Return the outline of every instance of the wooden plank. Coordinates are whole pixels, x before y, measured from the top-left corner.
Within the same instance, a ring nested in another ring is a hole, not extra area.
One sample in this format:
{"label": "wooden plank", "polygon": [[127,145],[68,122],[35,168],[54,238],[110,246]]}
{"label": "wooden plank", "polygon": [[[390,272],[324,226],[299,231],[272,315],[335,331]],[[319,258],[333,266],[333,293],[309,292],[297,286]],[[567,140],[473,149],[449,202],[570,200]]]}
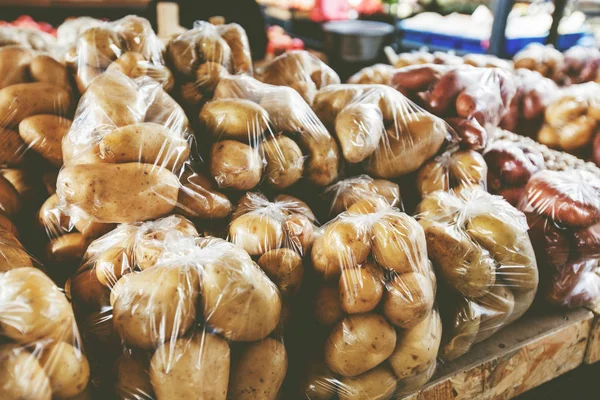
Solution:
{"label": "wooden plank", "polygon": [[594,313],[595,317],[591,330],[585,357],[583,361],[587,364],[592,364],[600,361],[600,301],[595,306],[591,307],[592,312]]}
{"label": "wooden plank", "polygon": [[593,313],[585,308],[542,315],[528,315],[481,343],[475,345],[469,353],[455,361],[442,364],[431,382],[416,392],[404,397],[411,400],[479,399],[477,400],[509,399],[546,382],[575,368],[583,362],[593,320]]}

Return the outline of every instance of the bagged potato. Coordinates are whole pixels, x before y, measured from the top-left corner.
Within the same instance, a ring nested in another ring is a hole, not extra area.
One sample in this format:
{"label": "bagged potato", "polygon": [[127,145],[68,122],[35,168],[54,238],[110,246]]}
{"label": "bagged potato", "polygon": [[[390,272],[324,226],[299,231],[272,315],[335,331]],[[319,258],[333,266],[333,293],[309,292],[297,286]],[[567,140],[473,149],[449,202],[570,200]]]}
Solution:
{"label": "bagged potato", "polygon": [[34,268],[32,261],[18,241],[5,230],[0,227],[0,373],[2,377],[0,388],[0,399],[61,399],[84,395],[90,379],[90,369],[87,358],[84,352],[72,308],[64,293],[40,269]]}
{"label": "bagged potato", "polygon": [[190,221],[175,215],[143,224],[124,224],[90,244],[83,264],[71,280],[70,291],[86,343],[91,348],[92,374],[108,393],[122,399],[134,398],[157,399],[187,398],[244,399],[247,394],[256,391],[265,399],[276,399],[287,370],[287,353],[276,332],[281,316],[281,298],[276,286],[242,248],[222,239],[200,236]]}
{"label": "bagged potato", "polygon": [[565,85],[578,84],[592,81],[600,83],[600,50],[592,47],[573,46],[564,53]]}
{"label": "bagged potato", "polygon": [[345,399],[360,398],[387,399],[396,398],[423,385],[430,379],[436,368],[436,359],[442,334],[440,317],[434,305],[436,289],[435,277],[430,263],[423,229],[415,219],[390,206],[384,198],[374,196],[356,202],[317,231],[311,252],[312,267],[317,276],[317,286],[313,296],[314,318],[320,327],[314,328],[324,334],[315,339],[318,347],[316,362],[305,380],[305,397],[311,399],[331,398],[336,395]]}
{"label": "bagged potato", "polygon": [[598,267],[600,260],[600,179],[598,173],[575,169],[562,171],[543,170],[533,175],[525,187],[524,194],[519,206],[527,216],[530,228],[529,233],[539,262],[542,281],[541,295],[552,304],[573,308],[597,303],[600,299],[600,271]]}
{"label": "bagged potato", "polygon": [[536,71],[545,77],[552,79],[558,84],[562,83],[564,79],[564,58],[563,54],[551,45],[545,45],[538,43],[531,43],[513,57],[514,69],[522,69],[520,68]]}
{"label": "bagged potato", "polygon": [[565,151],[585,159],[593,159],[596,164],[600,166],[600,138],[598,134],[600,117],[600,84],[595,82],[589,82],[583,84],[570,86],[559,91],[554,98],[552,102],[547,105],[544,116],[544,123],[537,135],[537,141],[549,147]]}
{"label": "bagged potato", "polygon": [[80,30],[75,47],[71,48],[67,56],[67,61],[74,71],[75,80],[80,93],[84,93],[94,78],[106,71],[118,71],[132,78],[136,78],[140,76],[148,76],[160,83],[166,91],[171,91],[174,81],[172,73],[164,64],[162,56],[163,45],[156,35],[147,19],[132,14],[115,21],[100,23],[89,23],[86,29]]}
{"label": "bagged potato", "polygon": [[460,139],[461,147],[474,150],[480,150],[486,147],[492,131],[500,122],[508,110],[512,99],[516,92],[516,87],[511,73],[498,68],[479,68],[468,65],[450,66],[429,64],[420,66],[405,67],[396,71],[392,78],[392,86],[435,115],[444,118],[456,132]]}
{"label": "bagged potato", "polygon": [[280,86],[288,86],[296,90],[309,105],[312,105],[315,96],[317,91],[328,85],[340,83],[340,79],[336,72],[332,70],[329,66],[312,54],[304,50],[292,50],[284,53],[274,59],[261,70],[257,74],[257,78],[265,83]]}
{"label": "bagged potato", "polygon": [[356,85],[342,84],[328,86],[318,92],[313,103],[314,112],[336,136],[344,159],[350,167],[353,165],[375,177],[387,179],[395,178],[415,171],[426,161],[434,156],[440,149],[446,140],[451,140],[449,128],[443,120],[421,109],[397,91],[385,85]]}
{"label": "bagged potato", "polygon": [[92,82],[79,103],[74,124],[63,140],[64,166],[58,175],[56,192],[59,210],[74,222],[87,221],[105,224],[114,223],[127,223],[154,219],[177,211],[192,218],[211,219],[225,218],[231,210],[231,205],[226,197],[214,190],[213,183],[196,170],[196,148],[188,121],[182,109],[154,79],[144,76],[133,79],[117,71],[107,71]]}
{"label": "bagged potato", "polygon": [[394,72],[394,67],[390,65],[386,64],[376,64],[371,66],[363,68],[348,79],[348,83],[353,84],[378,84],[389,85],[391,82],[391,78]]}
{"label": "bagged potato", "polygon": [[169,65],[175,74],[177,80],[178,96],[186,108],[191,108],[196,112],[206,101],[210,100],[218,82],[223,78],[232,74],[239,74],[252,75],[253,69],[249,43],[245,30],[239,25],[235,23],[220,25],[214,25],[205,21],[196,21],[193,28],[171,39],[167,46],[166,52]]}
{"label": "bagged potato", "polygon": [[508,71],[513,71],[513,65],[511,61],[508,61],[491,54],[481,54],[471,53],[463,56],[464,64],[469,65],[476,67],[491,68],[499,68]]}
{"label": "bagged potato", "polygon": [[280,190],[290,187],[304,178],[308,182],[317,186],[326,186],[337,178],[339,164],[337,144],[327,130],[297,92],[288,87],[268,85],[247,76],[232,76],[221,79],[216,88],[213,100],[205,104],[199,114],[204,136],[210,147],[210,152],[208,156],[210,172],[219,187],[240,190],[250,190],[263,181],[269,186]]}
{"label": "bagged potato", "polygon": [[463,57],[458,56],[452,52],[442,52],[440,51],[431,53],[426,51],[412,51],[414,52],[400,53],[392,63],[395,69],[414,65],[431,64],[460,65],[464,63]]}
{"label": "bagged potato", "polygon": [[436,271],[440,288],[439,300],[443,331],[440,357],[445,360],[452,360],[468,352],[472,345],[489,337],[503,327],[521,317],[532,303],[538,286],[538,272],[535,254],[527,233],[528,225],[524,215],[500,197],[492,195],[477,187],[463,187],[452,192],[436,191],[426,196],[417,208],[417,216],[425,232],[428,253]]}

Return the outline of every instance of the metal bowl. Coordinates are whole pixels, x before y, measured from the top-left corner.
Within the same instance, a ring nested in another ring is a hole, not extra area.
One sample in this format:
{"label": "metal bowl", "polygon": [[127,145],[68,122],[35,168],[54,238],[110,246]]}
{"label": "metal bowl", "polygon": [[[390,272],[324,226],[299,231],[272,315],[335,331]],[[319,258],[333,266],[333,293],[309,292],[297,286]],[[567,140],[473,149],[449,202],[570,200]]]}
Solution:
{"label": "metal bowl", "polygon": [[395,28],[391,25],[386,23],[374,21],[352,20],[334,21],[323,24],[323,29],[325,33],[325,49],[328,56],[338,60],[350,62],[367,62],[372,61],[378,58],[386,41],[392,34]]}

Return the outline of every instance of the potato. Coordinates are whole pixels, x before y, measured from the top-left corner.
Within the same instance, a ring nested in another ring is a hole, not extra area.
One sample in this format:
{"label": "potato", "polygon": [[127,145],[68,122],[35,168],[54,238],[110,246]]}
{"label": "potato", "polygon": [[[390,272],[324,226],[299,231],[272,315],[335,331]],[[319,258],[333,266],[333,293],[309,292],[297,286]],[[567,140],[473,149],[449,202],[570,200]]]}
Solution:
{"label": "potato", "polygon": [[155,398],[153,388],[150,379],[149,371],[150,365],[150,359],[147,353],[124,351],[119,357],[116,363],[115,371],[116,375],[115,389],[118,400],[134,399],[147,400]]}
{"label": "potato", "polygon": [[327,126],[332,127],[337,116],[341,111],[345,107],[358,96],[362,93],[364,89],[357,85],[333,85],[321,90],[317,93],[313,102],[312,106],[316,114],[323,123]]}
{"label": "potato", "polygon": [[7,400],[20,400],[24,399],[47,400],[52,400],[52,393],[49,380],[36,357],[23,348],[13,344],[0,345],[0,375],[3,383],[0,387],[0,398]]}
{"label": "potato", "polygon": [[180,185],[175,175],[163,168],[147,164],[135,163],[123,164],[96,164],[74,165],[63,168],[58,176],[57,187],[57,194],[60,200],[77,209],[99,222],[107,222],[126,223],[157,218],[172,211],[176,203]]}
{"label": "potato", "polygon": [[225,40],[218,35],[204,35],[196,39],[196,45],[201,55],[201,57],[205,62],[210,61],[217,62],[224,65],[228,65],[231,55],[231,51]]}
{"label": "potato", "polygon": [[[29,343],[35,340],[50,338],[67,338],[71,333],[74,316],[70,305],[65,296],[48,276],[39,270],[31,267],[13,269],[6,272],[0,278],[0,286],[4,288],[6,295],[3,299],[4,304],[11,309],[10,318],[0,319],[0,328],[5,336],[19,343]],[[22,304],[27,304],[27,307],[21,307]]]}
{"label": "potato", "polygon": [[443,279],[457,291],[470,298],[476,298],[485,295],[494,284],[496,277],[496,264],[489,252],[470,240],[466,234],[455,226],[437,223],[431,223],[425,229],[429,257],[433,262]]}
{"label": "potato", "polygon": [[438,151],[446,138],[447,127],[444,121],[432,115],[416,113],[400,121],[399,125],[388,128],[380,144],[375,151],[366,161],[366,168],[369,173],[378,177],[387,179],[397,177],[415,171]]}
{"label": "potato", "polygon": [[113,287],[110,298],[113,309],[113,317],[114,325],[126,344],[132,346],[144,349],[149,349],[163,342],[167,341],[173,336],[182,336],[195,323],[196,305],[199,290],[198,277],[196,271],[175,267],[154,267],[136,273],[132,273],[122,276]]}
{"label": "potato", "polygon": [[110,288],[115,285],[122,276],[133,271],[133,265],[128,249],[127,249],[118,245],[102,252],[98,255],[94,264],[94,268],[97,279],[101,284]]}
{"label": "potato", "polygon": [[33,266],[31,258],[21,244],[15,237],[15,236],[8,231],[0,230],[0,273],[8,271],[16,268],[31,267]]}
{"label": "potato", "polygon": [[[84,307],[94,311],[98,311],[106,307],[110,306],[110,297],[111,293],[108,287],[99,282],[97,275],[94,269],[89,269],[82,271],[78,271],[70,280],[69,294],[74,303],[80,307]],[[110,325],[111,336],[113,328],[113,322],[112,318],[107,320]],[[98,320],[92,322],[99,325],[93,329],[99,328],[100,329],[105,328],[102,324],[98,324]],[[65,291],[67,288],[67,284],[65,284]]]}
{"label": "potato", "polygon": [[197,86],[195,82],[187,82],[179,86],[179,95],[182,101],[185,105],[195,106],[199,108],[202,108],[208,99],[208,96]]}
{"label": "potato", "polygon": [[179,192],[177,209],[184,215],[191,218],[218,219],[227,217],[232,212],[232,205],[229,199],[225,195],[214,190],[214,184],[207,178],[199,173],[193,172],[185,171],[180,179],[182,186]]}
{"label": "potato", "polygon": [[0,214],[0,229],[6,231],[10,234],[18,238],[19,233],[18,230],[15,225],[5,214],[1,213]]}
{"label": "potato", "polygon": [[169,94],[158,85],[154,85],[152,89],[150,104],[143,104],[143,109],[145,109],[145,114],[143,118],[144,122],[156,123],[157,124],[162,125],[172,132],[186,132],[189,128],[189,121],[183,109]]}
{"label": "potato", "polygon": [[226,400],[227,396],[230,370],[230,351],[228,343],[219,337],[202,331],[189,338],[179,338],[161,345],[156,351],[152,358],[150,365],[150,378],[157,400],[182,399],[189,399],[196,398],[203,399]]}
{"label": "potato", "polygon": [[[416,213],[419,217],[433,219],[442,222],[451,222],[456,219],[456,215],[460,210],[464,208],[464,202],[459,198],[453,194],[443,191],[436,191],[426,196],[417,206]],[[425,224],[423,219],[420,219],[420,224],[425,228]]]}
{"label": "potato", "polygon": [[70,91],[71,87],[69,78],[69,74],[65,66],[49,56],[45,55],[39,55],[31,60],[30,69],[30,75],[33,81],[49,83],[60,87]]}
{"label": "potato", "polygon": [[55,115],[45,114],[41,114],[28,117],[22,120],[19,125],[19,133],[26,144],[48,161],[54,166],[59,167],[62,165],[62,139],[70,129],[72,121]]}
{"label": "potato", "polygon": [[18,46],[6,46],[1,48],[0,49],[0,89],[16,84],[28,82],[30,80],[29,71],[29,67],[32,59],[36,56],[36,52],[32,49]]}
{"label": "potato", "polygon": [[383,216],[373,224],[372,231],[372,238],[373,254],[376,261],[383,267],[402,273],[406,273],[415,271],[420,272],[426,268],[427,260],[427,245],[423,229],[415,219],[403,213],[397,212],[393,212]]}
{"label": "potato", "polygon": [[339,287],[341,308],[348,314],[354,314],[372,311],[377,306],[381,299],[383,294],[383,273],[378,266],[372,263],[367,262],[355,268],[343,269],[339,283]]}
{"label": "potato", "polygon": [[367,227],[363,224],[357,224],[357,221],[352,218],[342,218],[331,223],[324,231],[320,245],[321,249],[315,250],[317,243],[315,242],[313,246],[313,264],[318,265],[326,264],[330,267],[322,268],[318,267],[321,271],[331,267],[335,271],[354,267],[359,265],[366,261],[371,249],[368,236]]}
{"label": "potato", "polygon": [[193,78],[196,70],[201,61],[196,46],[190,44],[183,36],[182,38],[176,38],[170,41],[167,47],[167,58],[169,59],[170,63],[178,73],[183,75],[187,78]]}
{"label": "potato", "polygon": [[442,336],[442,322],[439,314],[436,310],[432,310],[426,317],[417,324],[410,328],[399,331],[396,346],[388,361],[396,376],[400,380],[410,378],[426,372],[436,363],[436,359]]}
{"label": "potato", "polygon": [[199,115],[200,122],[204,125],[213,138],[218,140],[231,139],[247,143],[253,145],[257,143],[261,140],[263,133],[267,128],[269,121],[269,116],[264,108],[249,100],[239,99],[216,99],[204,105]]}
{"label": "potato", "polygon": [[53,194],[43,203],[37,214],[37,219],[39,226],[45,230],[49,237],[59,236],[70,230],[71,223],[69,217],[63,213],[57,208],[58,204],[58,198],[56,194]]}
{"label": "potato", "polygon": [[364,215],[373,214],[384,211],[389,211],[389,205],[385,199],[381,196],[374,196],[372,197],[368,197],[358,201],[348,208],[347,213],[353,215]]}
{"label": "potato", "polygon": [[304,272],[302,258],[293,250],[285,248],[281,248],[265,252],[258,260],[258,264],[271,280],[276,284],[283,296],[292,295],[298,292],[302,283]]}
{"label": "potato", "polygon": [[[60,265],[62,270],[63,269],[73,268],[77,266],[83,257],[88,246],[88,242],[84,236],[77,232],[73,232],[52,239],[47,245],[45,249],[45,259],[53,264]],[[69,275],[74,271],[60,271]]]}
{"label": "potato", "polygon": [[314,216],[310,217],[305,214],[295,213],[285,218],[282,224],[286,238],[285,245],[302,255],[307,255],[314,240],[314,235],[315,225],[313,224]]}
{"label": "potato", "polygon": [[54,396],[61,398],[68,398],[76,396],[83,392],[87,387],[90,376],[90,370],[87,358],[80,350],[64,342],[58,341],[45,346],[40,356],[39,360],[50,381],[50,385]]}
{"label": "potato", "polygon": [[140,53],[129,51],[122,55],[108,66],[107,71],[112,71],[114,70],[126,75],[131,78],[134,78],[142,75],[146,75],[148,71],[145,64],[148,64],[144,58]]}
{"label": "potato", "polygon": [[268,182],[277,189],[283,189],[292,185],[301,179],[304,171],[304,157],[300,148],[293,140],[285,136],[281,135],[276,137],[265,140],[262,145],[266,161],[266,168],[264,173]]}
{"label": "potato", "polygon": [[211,151],[210,170],[212,175],[220,187],[231,188],[239,190],[248,190],[254,188],[261,181],[263,164],[258,151],[243,143],[233,140],[225,140],[215,143],[212,147]]}
{"label": "potato", "polygon": [[309,366],[309,370],[307,375],[306,382],[303,382],[304,386],[304,393],[307,399],[316,400],[331,400],[336,393],[335,383],[338,379],[326,367],[323,362],[314,362]]}
{"label": "potato", "polygon": [[250,259],[239,259],[228,255],[228,259],[216,261],[205,266],[202,272],[202,304],[207,322],[227,339],[237,341],[253,341],[262,339],[272,332],[279,323],[281,312],[281,300],[276,287]]}
{"label": "potato", "polygon": [[9,181],[19,194],[21,204],[23,208],[30,208],[37,207],[40,201],[46,196],[42,194],[43,190],[40,187],[40,173],[34,169],[16,168],[2,168],[0,171],[0,175]]}
{"label": "potato", "polygon": [[220,35],[227,43],[231,50],[232,64],[233,62],[232,69],[236,74],[241,73],[251,72],[252,68],[252,61],[251,56],[249,53],[249,45],[247,36],[245,31],[239,24],[234,23],[223,25],[219,25],[217,28]]}
{"label": "potato", "polygon": [[480,329],[481,317],[480,307],[473,302],[463,297],[452,297],[439,304],[444,306],[448,309],[441,312],[443,322],[444,320],[442,343],[439,353],[439,357],[447,361],[451,361],[459,357],[469,351],[475,340]]}
{"label": "potato", "polygon": [[25,83],[13,85],[0,90],[0,123],[3,127],[12,128],[17,126],[21,121],[30,116],[41,114],[53,114],[62,115],[66,114],[70,107],[71,97],[68,91],[64,89],[48,83],[40,82],[33,83]]}
{"label": "potato", "polygon": [[3,144],[0,148],[0,165],[17,166],[22,164],[24,160],[24,155],[28,148],[18,133],[13,130],[0,127],[0,138]]}
{"label": "potato", "polygon": [[119,57],[124,44],[120,36],[114,30],[107,27],[92,27],[83,31],[78,40],[78,65],[86,64],[98,68],[107,68],[111,62]]}
{"label": "potato", "polygon": [[442,190],[446,191],[450,189],[449,177],[449,173],[448,169],[444,163],[436,159],[433,159],[424,164],[418,171],[416,178],[416,183],[419,194],[423,197],[436,191]]}
{"label": "potato", "polygon": [[391,355],[396,345],[396,331],[385,320],[382,316],[371,313],[352,315],[345,318],[334,326],[325,344],[325,362],[332,371],[347,377],[352,377],[363,373],[377,366]]}
{"label": "potato", "polygon": [[515,308],[515,300],[511,290],[500,283],[497,283],[488,294],[476,300],[476,302],[480,309],[481,317],[480,329],[475,340],[476,343],[486,339],[503,327]]}
{"label": "potato", "polygon": [[220,64],[216,62],[209,61],[200,65],[196,72],[196,78],[195,83],[198,87],[202,89],[210,92],[214,91],[217,85],[221,79],[229,74],[226,68]]}
{"label": "potato", "polygon": [[387,400],[392,398],[397,386],[397,379],[387,366],[382,365],[353,378],[347,377],[343,377],[340,381],[340,386],[338,393],[340,400]]}
{"label": "potato", "polygon": [[314,314],[317,321],[323,325],[332,325],[344,318],[344,311],[342,310],[340,298],[340,291],[338,285],[334,286],[324,285],[318,288],[315,297],[314,308],[315,306]]}
{"label": "potato", "polygon": [[115,228],[115,224],[100,223],[90,220],[83,218],[78,218],[74,223],[75,228],[87,239],[99,237],[109,232]]}
{"label": "potato", "polygon": [[180,170],[184,163],[189,161],[190,147],[186,139],[177,132],[171,131],[161,125],[154,123],[140,123],[118,128],[103,136],[99,144],[100,157],[107,162],[116,163],[138,162],[160,166],[176,173]]}
{"label": "potato", "polygon": [[450,172],[458,183],[465,185],[469,184],[478,185],[484,185],[487,179],[488,171],[487,163],[481,154],[471,150],[464,150],[453,153],[451,157],[452,161],[450,164]]}
{"label": "potato", "polygon": [[350,163],[357,163],[361,162],[373,153],[377,147],[382,136],[382,132],[385,132],[381,112],[376,105],[368,104],[351,104],[344,108],[337,116],[335,120],[335,132],[341,147],[344,158]]}
{"label": "potato", "polygon": [[272,216],[261,213],[247,213],[233,220],[229,229],[229,236],[231,242],[236,244],[245,250],[251,255],[261,255],[271,250],[276,249],[282,246],[284,237],[281,222]]}
{"label": "potato", "polygon": [[372,183],[377,193],[385,198],[390,205],[394,207],[399,205],[401,198],[400,189],[399,185],[390,181],[379,179],[375,179]]}
{"label": "potato", "polygon": [[0,210],[4,213],[9,216],[13,216],[19,212],[21,208],[20,198],[19,194],[15,188],[4,176],[0,175]]}
{"label": "potato", "polygon": [[238,358],[233,362],[229,387],[228,398],[234,399],[247,400],[253,399],[260,400],[274,400],[278,397],[279,391],[285,377],[287,370],[288,362],[286,350],[282,343],[270,338],[267,338],[260,341],[248,345],[242,351]]}
{"label": "potato", "polygon": [[334,138],[315,124],[310,127],[312,129],[317,128],[315,132],[306,132],[298,137],[299,144],[306,152],[308,159],[305,164],[305,175],[308,181],[318,186],[326,186],[334,182],[338,178],[339,160],[339,153],[338,146]]}
{"label": "potato", "polygon": [[414,326],[424,319],[429,313],[433,306],[435,298],[435,290],[429,278],[419,273],[410,272],[396,276],[386,286],[386,290],[383,302],[383,313],[388,320],[393,324],[402,328],[410,328]]}

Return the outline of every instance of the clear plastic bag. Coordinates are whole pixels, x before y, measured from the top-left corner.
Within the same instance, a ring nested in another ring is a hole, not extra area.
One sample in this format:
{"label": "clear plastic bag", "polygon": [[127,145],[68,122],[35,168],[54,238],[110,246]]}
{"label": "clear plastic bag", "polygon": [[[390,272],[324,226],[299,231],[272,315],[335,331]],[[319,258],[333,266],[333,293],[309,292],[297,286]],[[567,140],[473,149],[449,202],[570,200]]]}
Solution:
{"label": "clear plastic bag", "polygon": [[81,17],[67,18],[62,24],[57,27],[56,36],[57,41],[60,46],[66,49],[73,49],[77,46],[77,42],[81,34],[87,29],[104,25],[106,21],[90,17],[85,16]]}
{"label": "clear plastic bag", "polygon": [[600,300],[600,271],[598,267],[600,260],[600,179],[598,175],[587,171],[574,169],[563,171],[554,171],[546,170],[538,172],[530,179],[525,188],[525,194],[519,205],[520,209],[527,215],[530,228],[530,235],[539,261],[542,286],[541,291],[545,299],[553,304],[569,307],[577,307],[594,304]]}
{"label": "clear plastic bag", "polygon": [[592,48],[579,46],[575,46],[567,50],[564,54],[565,84],[578,84],[592,81],[600,83],[600,50],[596,48]]}
{"label": "clear plastic bag", "polygon": [[214,190],[212,182],[197,171],[195,142],[184,111],[164,90],[159,83],[149,77],[143,76],[133,79],[117,71],[107,71],[94,80],[80,100],[73,125],[63,140],[63,152],[65,165],[58,176],[56,191],[59,209],[74,222],[81,220],[103,223],[126,223],[153,219],[177,211],[192,218],[217,219],[226,217],[231,212],[231,204],[225,196]]}
{"label": "clear plastic bag", "polygon": [[544,123],[537,135],[537,141],[549,147],[565,151],[586,159],[592,159],[600,166],[600,138],[598,134],[600,117],[600,84],[592,82],[582,84],[570,86],[559,91],[550,104],[546,107]]}
{"label": "clear plastic bag", "polygon": [[319,186],[326,186],[337,178],[339,163],[337,144],[310,108],[297,92],[288,87],[268,85],[247,76],[232,76],[221,79],[215,90],[214,98],[202,108],[199,118],[204,130],[204,138],[209,142],[210,152],[208,158],[211,175],[220,187],[238,190],[249,190],[255,187],[263,180],[270,186],[280,190],[290,187],[305,177],[307,182]]}
{"label": "clear plastic bag", "polygon": [[107,393],[116,393],[118,398],[164,399],[169,398],[243,398],[245,393],[257,390],[264,399],[276,399],[287,370],[287,354],[277,330],[282,313],[281,299],[277,288],[243,249],[222,239],[199,236],[193,225],[183,217],[173,216],[141,224],[123,225],[92,243],[88,249],[85,261],[71,282],[70,291],[86,344],[90,349],[93,377]]}
{"label": "clear plastic bag", "polygon": [[551,45],[545,45],[538,43],[531,43],[513,57],[514,68],[518,69],[522,68],[536,71],[542,75],[553,80],[559,84],[563,83],[564,77],[564,58],[563,54]]}
{"label": "clear plastic bag", "polygon": [[312,54],[304,50],[293,50],[282,54],[274,59],[260,71],[257,74],[257,78],[265,83],[280,86],[288,86],[296,90],[309,105],[312,105],[315,96],[318,90],[329,85],[338,84],[341,82],[337,73],[322,61]]}
{"label": "clear plastic bag", "polygon": [[458,65],[463,64],[464,62],[463,58],[451,52],[436,52],[430,53],[426,51],[414,51],[416,52],[411,52],[399,54],[397,58],[394,60],[393,65],[396,68],[401,68],[414,65],[431,64]]}
{"label": "clear plastic bag", "polygon": [[517,91],[512,74],[497,68],[478,68],[467,65],[457,66],[429,65],[408,67],[397,70],[392,79],[392,86],[400,91],[435,115],[445,119],[459,136],[461,147],[474,150],[481,150],[487,145],[491,131],[497,126],[508,110],[512,99]]}
{"label": "clear plastic bag", "polygon": [[357,202],[318,230],[311,252],[312,267],[321,280],[314,296],[314,317],[324,330],[324,340],[317,340],[317,360],[321,360],[309,374],[304,387],[305,397],[312,399],[330,398],[335,394],[344,399],[363,397],[382,399],[395,398],[422,385],[430,379],[436,367],[436,359],[441,338],[441,321],[434,305],[436,286],[433,270],[427,256],[427,247],[423,230],[415,219],[390,206],[383,197],[372,197]]}
{"label": "clear plastic bag", "polygon": [[454,192],[437,191],[426,196],[417,208],[417,217],[424,229],[427,242],[427,251],[436,271],[440,292],[438,296],[442,321],[444,326],[440,356],[443,360],[452,360],[468,352],[472,345],[489,337],[503,327],[521,317],[533,302],[538,285],[538,272],[534,250],[528,236],[526,216],[499,196],[494,196],[477,187],[459,189]]}
{"label": "clear plastic bag", "polygon": [[468,54],[463,57],[464,64],[470,65],[475,67],[494,68],[499,68],[508,71],[513,71],[513,65],[511,61],[508,61],[493,55],[489,54],[479,54],[471,53],[473,54]]}
{"label": "clear plastic bag", "polygon": [[172,39],[167,46],[167,58],[170,66],[176,75],[178,88],[178,94],[183,104],[188,107],[195,108],[201,107],[204,103],[210,99],[220,79],[231,74],[243,74],[252,75],[253,67],[249,44],[245,30],[238,24],[213,25],[205,21],[197,21],[192,29],[185,32]]}
{"label": "clear plastic bag", "polygon": [[64,54],[63,48],[54,36],[38,29],[10,26],[2,26],[0,29],[0,47],[9,46],[17,46],[29,48],[42,52],[48,53],[58,60],[62,61],[62,57]]}
{"label": "clear plastic bag", "polygon": [[35,399],[72,398],[85,395],[90,376],[89,364],[84,352],[71,305],[64,294],[44,272],[34,267],[37,263],[28,255],[14,236],[7,231],[0,229],[0,369],[2,380],[0,387],[0,399]]}
{"label": "clear plastic bag", "polygon": [[511,102],[507,113],[503,118],[500,124],[501,128],[529,137],[534,137],[541,128],[544,118],[544,113],[546,108],[553,100],[559,91],[557,85],[551,80],[542,76],[538,72],[525,69],[519,69],[515,71],[515,80],[517,87],[517,91]]}
{"label": "clear plastic bag", "polygon": [[366,174],[354,177],[345,179],[329,186],[324,191],[324,196],[330,206],[328,211],[330,216],[334,217],[345,211],[357,202],[366,198],[373,198],[382,197],[387,201],[390,206],[402,209],[402,202],[400,188],[398,184],[387,180],[379,179],[374,179]]}
{"label": "clear plastic bag", "polygon": [[75,49],[71,49],[66,61],[75,69],[75,79],[80,93],[84,93],[94,78],[106,71],[118,71],[132,78],[143,76],[148,76],[160,83],[166,91],[171,91],[174,81],[172,73],[164,64],[162,56],[163,45],[153,30],[149,21],[144,18],[133,15],[129,15],[118,20],[90,27],[80,32]]}
{"label": "clear plastic bag", "polygon": [[391,82],[391,78],[394,72],[394,67],[390,65],[386,64],[375,64],[375,65],[363,68],[348,79],[348,84],[378,84],[389,85]]}
{"label": "clear plastic bag", "polygon": [[421,109],[393,88],[383,85],[353,85],[344,84],[328,86],[318,92],[313,105],[316,114],[337,138],[344,159],[350,165],[354,164],[372,176],[386,179],[395,178],[415,171],[427,160],[434,156],[446,141],[452,140],[449,127],[443,120]]}

